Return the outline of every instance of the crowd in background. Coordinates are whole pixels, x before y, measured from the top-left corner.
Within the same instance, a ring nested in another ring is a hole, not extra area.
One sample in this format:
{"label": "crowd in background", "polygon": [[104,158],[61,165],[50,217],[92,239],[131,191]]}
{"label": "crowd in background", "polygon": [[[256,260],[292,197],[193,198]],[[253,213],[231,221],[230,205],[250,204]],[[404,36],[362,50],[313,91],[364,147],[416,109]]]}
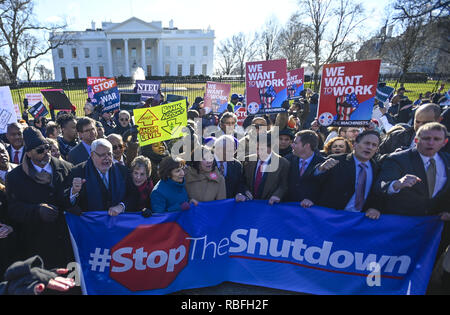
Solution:
{"label": "crowd in background", "polygon": [[[301,98],[283,104],[286,112],[269,115],[249,115],[240,127],[234,111],[236,106],[242,106],[243,96],[232,94],[227,111],[219,115],[208,111],[200,96],[187,108],[189,137],[193,144],[191,151],[175,156],[170,153],[177,139],[140,147],[138,141],[138,131],[129,112],[104,113],[88,99],[84,108],[85,116],[77,118],[73,112],[59,112],[55,120],[40,119],[28,120],[28,113],[24,119],[9,125],[0,145],[0,282],[7,265],[39,254],[48,269],[65,266],[75,260],[63,211],[78,215],[88,211],[107,211],[110,216],[117,216],[124,212],[140,212],[145,218],[157,213],[187,210],[198,203],[233,198],[237,203],[252,200],[266,200],[271,205],[283,202],[298,202],[300,212],[315,205],[352,212],[364,212],[368,219],[376,220],[385,214],[412,216],[437,215],[445,222],[436,262],[437,266],[445,261],[444,268],[434,282],[437,292],[449,292],[449,278],[450,266],[448,257],[450,209],[450,146],[448,142],[449,108],[441,105],[446,99],[442,92],[429,93],[417,100],[409,100],[401,87],[387,105],[376,102],[374,110],[378,115],[365,127],[323,127],[316,120],[318,95],[309,90],[303,91]],[[207,137],[194,132],[201,123],[201,128],[214,127],[216,131]],[[159,106],[164,103],[164,95],[160,95],[159,102],[149,98],[141,107]],[[278,167],[270,169],[276,159]],[[250,150],[254,141],[256,150]]]}

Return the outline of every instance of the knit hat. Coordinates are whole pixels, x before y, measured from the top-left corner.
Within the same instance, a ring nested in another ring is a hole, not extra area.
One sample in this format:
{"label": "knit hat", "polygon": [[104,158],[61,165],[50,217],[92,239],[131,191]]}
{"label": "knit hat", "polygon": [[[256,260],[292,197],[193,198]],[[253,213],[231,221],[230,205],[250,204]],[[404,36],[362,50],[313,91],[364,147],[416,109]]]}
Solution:
{"label": "knit hat", "polygon": [[44,144],[45,144],[49,143],[39,130],[34,127],[28,127],[23,131],[23,135],[25,147],[25,151],[28,152]]}

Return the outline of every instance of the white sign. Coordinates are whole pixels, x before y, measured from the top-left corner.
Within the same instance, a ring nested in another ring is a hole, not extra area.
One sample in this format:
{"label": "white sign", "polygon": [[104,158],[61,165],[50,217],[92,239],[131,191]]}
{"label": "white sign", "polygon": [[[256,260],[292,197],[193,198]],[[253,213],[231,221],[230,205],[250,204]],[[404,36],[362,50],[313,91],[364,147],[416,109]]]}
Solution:
{"label": "white sign", "polygon": [[43,99],[43,95],[39,93],[40,94],[26,94],[25,96],[28,102],[28,106],[31,107],[36,104],[40,102],[44,103]]}
{"label": "white sign", "polygon": [[12,123],[17,122],[17,117],[12,98],[9,86],[2,86],[0,89],[0,133],[6,133],[8,125]]}

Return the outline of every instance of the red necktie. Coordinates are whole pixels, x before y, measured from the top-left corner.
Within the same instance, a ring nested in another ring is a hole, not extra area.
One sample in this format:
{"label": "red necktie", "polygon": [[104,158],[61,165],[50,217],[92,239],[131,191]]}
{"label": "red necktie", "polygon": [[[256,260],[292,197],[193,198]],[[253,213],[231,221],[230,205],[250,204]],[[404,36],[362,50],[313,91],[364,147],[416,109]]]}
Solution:
{"label": "red necktie", "polygon": [[258,194],[259,187],[262,181],[263,175],[262,171],[263,163],[261,160],[260,165],[257,170],[256,176],[254,184],[254,192],[255,198],[259,198],[259,192]]}
{"label": "red necktie", "polygon": [[20,164],[19,157],[19,151],[15,151],[14,157],[13,159],[13,163],[16,164]]}

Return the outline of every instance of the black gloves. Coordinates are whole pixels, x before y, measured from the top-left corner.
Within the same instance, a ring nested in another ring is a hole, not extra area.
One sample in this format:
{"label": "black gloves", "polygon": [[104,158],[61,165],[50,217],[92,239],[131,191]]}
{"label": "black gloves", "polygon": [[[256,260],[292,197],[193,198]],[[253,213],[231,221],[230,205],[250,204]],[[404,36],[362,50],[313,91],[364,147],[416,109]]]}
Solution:
{"label": "black gloves", "polygon": [[141,213],[144,218],[148,218],[152,216],[152,211],[150,209],[146,208],[142,210]]}
{"label": "black gloves", "polygon": [[44,265],[42,260],[39,256],[35,256],[25,261],[17,262],[10,266],[5,273],[5,279],[7,283],[6,289],[4,293],[8,295],[35,295],[35,291],[34,289],[37,284],[42,283],[47,286],[50,280],[59,276],[56,273],[43,269]]}

